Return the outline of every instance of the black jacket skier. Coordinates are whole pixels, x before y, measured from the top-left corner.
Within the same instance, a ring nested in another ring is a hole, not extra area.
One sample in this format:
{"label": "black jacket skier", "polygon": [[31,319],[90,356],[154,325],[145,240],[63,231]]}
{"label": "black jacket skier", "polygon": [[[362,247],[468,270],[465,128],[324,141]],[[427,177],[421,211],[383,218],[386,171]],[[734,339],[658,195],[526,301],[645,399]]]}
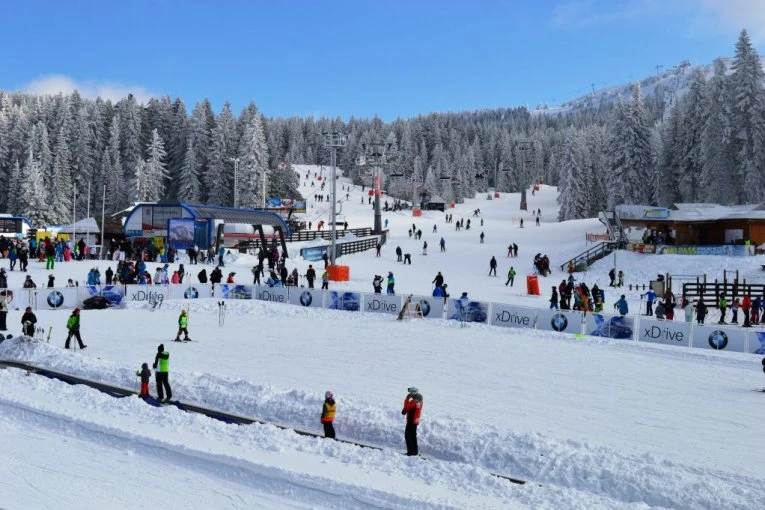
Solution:
{"label": "black jacket skier", "polygon": [[36,327],[37,319],[35,315],[32,311],[32,307],[27,307],[21,319],[22,329],[23,334],[27,336],[34,336],[35,331]]}
{"label": "black jacket skier", "polygon": [[198,274],[198,277],[199,283],[205,284],[208,280],[206,269],[203,268]]}
{"label": "black jacket skier", "polygon": [[312,265],[309,265],[309,267],[305,275],[309,288],[314,288],[314,282],[316,278],[316,273]]}
{"label": "black jacket skier", "polygon": [[222,280],[222,272],[218,266],[216,266],[211,272],[209,277],[209,281],[214,284],[219,284]]}
{"label": "black jacket skier", "polygon": [[442,272],[438,272],[438,273],[432,282],[433,283],[435,284],[435,287],[442,287],[444,282],[444,278],[441,273]]}

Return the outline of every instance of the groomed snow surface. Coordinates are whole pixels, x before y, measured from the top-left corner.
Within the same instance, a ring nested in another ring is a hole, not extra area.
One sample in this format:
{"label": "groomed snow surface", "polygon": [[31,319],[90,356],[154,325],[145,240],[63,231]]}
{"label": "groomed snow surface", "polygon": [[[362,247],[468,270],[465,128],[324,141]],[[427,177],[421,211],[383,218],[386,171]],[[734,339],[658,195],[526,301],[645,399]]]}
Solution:
{"label": "groomed snow surface", "polygon": [[[518,330],[437,320],[397,321],[390,315],[303,308],[259,301],[228,301],[225,325],[219,328],[217,301],[166,301],[156,312],[144,303],[130,303],[125,309],[81,312],[85,351],[64,351],[66,311],[37,311],[39,324],[54,327],[50,344],[11,339],[0,344],[0,358],[26,362],[137,390],[135,372],[143,362],[152,362],[160,342],[171,352],[170,377],[174,398],[292,427],[320,432],[319,416],[325,390],[332,389],[338,402],[337,437],[385,447],[380,451],[301,435],[269,425],[231,425],[171,407],[152,408],[137,397],[115,398],[84,386],[73,386],[11,368],[0,371],[0,509],[203,508],[576,508],[765,509],[765,435],[765,394],[751,390],[765,386],[759,357],[530,330]],[[414,219],[431,247],[427,256],[420,255],[422,242],[408,239],[412,213],[385,213],[392,234],[379,259],[372,251],[340,259],[351,268],[351,282],[330,286],[370,291],[374,274],[396,273],[398,294],[430,292],[435,271],[442,271],[453,295],[467,290],[474,299],[547,307],[547,297],[525,297],[521,284],[536,252],[549,254],[554,272],[541,291],[564,277],[556,266],[585,248],[584,233],[604,231],[596,220],[555,223],[555,189],[543,186],[528,205],[542,209],[542,226],[536,227],[529,213],[524,230],[517,227],[519,195],[472,200],[451,210],[456,218],[473,218],[472,230],[458,232],[437,212]],[[748,281],[757,281],[760,259],[619,254],[616,261],[631,283],[645,283],[659,272],[721,276],[722,269],[739,269]],[[429,459],[405,457],[401,408],[407,386],[418,386],[425,397],[419,434],[420,452]],[[372,210],[356,187],[342,209],[351,226],[371,226]],[[85,279],[88,269],[97,264],[103,273],[109,262],[69,262],[55,267],[56,280]],[[190,305],[190,343],[173,343],[179,310]],[[606,284],[611,258],[576,276],[589,283]],[[230,262],[239,282],[248,283],[254,258],[242,255]],[[29,274],[40,284],[48,279],[43,263],[31,262]],[[395,263],[395,246],[413,254],[411,267]],[[519,271],[515,288],[503,285],[510,263]],[[515,485],[489,473],[507,474],[531,481],[527,485]],[[506,258],[506,245],[513,240],[520,246],[519,260]],[[487,277],[490,256],[499,260],[499,278]],[[318,203],[307,214],[314,224],[327,212]],[[21,310],[9,312],[8,325],[18,333]],[[287,264],[304,274],[309,262],[294,258]],[[625,291],[635,312],[640,304],[639,291]],[[9,287],[20,287],[24,275],[12,272]],[[447,253],[438,252],[439,237],[446,239]],[[608,289],[606,309],[619,295]],[[485,227],[471,213],[478,207]],[[184,266],[194,274],[203,266]],[[477,243],[482,229],[487,243]]]}

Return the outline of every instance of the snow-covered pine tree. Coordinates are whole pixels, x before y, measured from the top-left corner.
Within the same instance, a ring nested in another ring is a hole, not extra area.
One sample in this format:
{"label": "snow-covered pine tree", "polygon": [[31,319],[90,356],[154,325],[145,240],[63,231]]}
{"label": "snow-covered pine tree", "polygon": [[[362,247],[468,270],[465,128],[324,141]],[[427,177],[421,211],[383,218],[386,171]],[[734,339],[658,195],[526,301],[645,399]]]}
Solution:
{"label": "snow-covered pine tree", "polygon": [[129,193],[130,188],[129,181],[125,177],[120,150],[121,141],[120,130],[121,121],[119,115],[115,115],[112,120],[111,126],[109,132],[109,142],[106,150],[108,155],[109,167],[105,169],[105,178],[107,186],[107,210],[113,214],[128,207],[131,203]]}
{"label": "snow-covered pine tree", "polygon": [[738,201],[745,203],[760,203],[765,196],[762,183],[765,179],[765,101],[762,83],[764,75],[759,56],[750,39],[746,30],[742,30],[736,45],[736,52],[731,66],[732,72],[729,78],[731,95],[733,99],[732,120],[734,131],[734,154],[736,165],[736,175],[729,177],[737,180],[739,184]]}
{"label": "snow-covered pine tree", "polygon": [[234,165],[233,158],[237,157],[237,151],[238,143],[236,123],[232,114],[230,105],[227,101],[217,119],[216,125],[213,131],[212,142],[208,171],[202,180],[210,185],[208,199],[210,203],[229,206],[233,205]]}
{"label": "snow-covered pine tree", "polygon": [[[262,118],[256,110],[250,114],[239,144],[238,156],[240,160],[239,165],[238,183],[239,187],[239,207],[261,208],[263,199],[268,197],[268,189],[263,189],[263,176],[270,180],[268,165],[268,148],[265,141]],[[250,103],[253,108],[254,103]]]}
{"label": "snow-covered pine tree", "polygon": [[719,58],[714,61],[714,69],[713,76],[708,83],[706,89],[706,106],[705,119],[701,134],[701,172],[699,178],[700,200],[704,202],[728,204],[736,203],[738,186],[735,179],[728,177],[734,165],[732,140],[733,132],[731,113],[732,108],[729,94],[726,73],[726,65],[724,59]]}
{"label": "snow-covered pine tree", "polygon": [[142,200],[147,201],[157,201],[165,196],[165,185],[167,174],[165,160],[167,156],[164,146],[164,142],[159,135],[158,130],[154,129],[151,135],[151,139],[147,147],[147,157],[144,169],[146,187],[141,192]]}
{"label": "snow-covered pine tree", "polygon": [[22,214],[32,221],[33,225],[46,225],[50,224],[50,216],[46,201],[47,195],[45,187],[43,174],[39,159],[34,154],[32,147],[32,142],[30,146],[28,153],[24,171],[23,172],[25,181],[22,185],[21,199],[19,205]]}
{"label": "snow-covered pine tree", "polygon": [[580,133],[572,127],[565,139],[560,164],[560,170],[564,177],[561,184],[560,207],[558,219],[561,221],[586,217],[589,211],[587,180],[589,171],[586,150]]}
{"label": "snow-covered pine tree", "polygon": [[50,177],[46,180],[50,186],[49,195],[49,201],[50,219],[53,224],[62,224],[71,219],[71,203],[72,189],[71,168],[70,163],[71,157],[68,145],[68,141],[69,135],[67,131],[67,124],[63,124],[60,129],[57,137],[55,155],[51,171]]}
{"label": "snow-covered pine tree", "polygon": [[177,197],[180,202],[198,202],[200,194],[199,167],[191,136],[187,143],[187,148],[183,166],[178,177],[177,190]]}
{"label": "snow-covered pine tree", "polygon": [[685,202],[695,202],[699,200],[700,193],[699,184],[699,176],[701,172],[701,134],[706,120],[705,116],[707,111],[706,98],[706,81],[703,70],[696,68],[693,72],[689,89],[680,104],[683,111],[682,121],[679,127],[681,167],[677,180],[679,185],[681,199]]}
{"label": "snow-covered pine tree", "polygon": [[212,175],[208,170],[212,143],[212,132],[215,125],[215,119],[209,99],[206,99],[195,104],[189,124],[189,136],[195,152],[195,161],[197,165],[197,176],[201,185],[199,200],[203,202],[208,199],[209,191],[212,187],[213,183],[208,180]]}

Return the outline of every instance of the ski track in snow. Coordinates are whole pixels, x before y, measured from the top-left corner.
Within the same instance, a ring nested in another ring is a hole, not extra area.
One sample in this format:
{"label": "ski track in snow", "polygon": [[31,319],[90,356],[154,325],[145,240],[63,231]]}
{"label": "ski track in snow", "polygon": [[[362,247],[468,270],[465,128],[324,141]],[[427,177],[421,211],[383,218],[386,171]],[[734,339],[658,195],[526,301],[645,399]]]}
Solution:
{"label": "ski track in snow", "polygon": [[[228,301],[226,327],[218,328],[217,300],[167,301],[156,311],[141,303],[129,303],[125,309],[82,313],[86,352],[62,352],[65,311],[38,311],[40,324],[55,326],[51,345],[10,340],[0,344],[0,358],[17,360],[136,390],[135,369],[152,358],[160,341],[171,350],[171,382],[176,399],[317,433],[323,391],[332,387],[338,401],[337,436],[386,448],[382,452],[304,436],[265,425],[228,425],[170,407],[154,408],[135,398],[113,398],[87,387],[69,385],[12,369],[0,370],[0,507],[9,508],[129,508],[161,502],[167,508],[674,508],[765,509],[762,454],[765,442],[756,431],[765,418],[761,395],[750,390],[764,386],[759,359],[750,355],[664,346],[530,330],[505,329],[476,324],[461,329],[456,321],[395,321],[391,315],[313,309],[255,301]],[[429,294],[434,273],[442,270],[453,295],[467,289],[474,299],[547,308],[547,297],[525,296],[523,276],[536,252],[550,254],[553,276],[539,281],[542,293],[565,277],[556,266],[584,250],[583,233],[605,230],[595,219],[554,224],[555,190],[545,186],[528,203],[544,210],[541,228],[526,213],[524,230],[509,222],[519,194],[505,194],[497,201],[471,200],[451,211],[457,220],[480,207],[487,226],[457,233],[438,211],[413,219],[410,212],[384,213],[392,229],[381,259],[372,251],[341,259],[352,266],[350,283],[332,283],[333,289],[371,291],[372,275],[395,271],[398,293]],[[736,258],[671,255],[655,256],[618,252],[616,265],[625,270],[627,283],[646,283],[660,273],[720,275],[722,269],[736,269],[749,281],[760,281],[762,257]],[[418,385],[426,396],[419,448],[429,461],[403,457],[403,421],[399,412],[405,387]],[[606,288],[606,309],[624,292],[633,314],[639,312],[641,291],[607,288],[607,271],[615,262],[610,256],[575,277]],[[372,215],[356,186],[343,212],[352,226],[368,225]],[[57,264],[56,280],[82,279],[90,267],[113,265],[106,261]],[[192,344],[172,343],[178,311],[189,306]],[[225,258],[245,283],[256,258],[246,254]],[[409,240],[405,231],[416,220],[433,252],[426,259],[419,256],[422,241]],[[413,254],[412,267],[393,263],[396,245]],[[515,288],[505,287],[503,275],[511,263],[519,271]],[[489,471],[531,480],[522,487],[490,476]],[[490,255],[498,257],[500,278],[486,278]],[[519,243],[520,258],[505,258],[507,242]],[[29,272],[40,283],[48,273],[32,261]],[[289,264],[304,274],[309,262],[291,259]],[[306,215],[316,224],[324,206],[316,206]],[[9,287],[20,287],[23,275],[13,271]],[[447,255],[436,252],[440,236],[447,240]],[[8,323],[15,329],[21,312],[10,311]],[[480,231],[486,230],[486,244],[477,244]],[[185,266],[194,275],[202,266]],[[442,231],[432,235],[432,222]]]}

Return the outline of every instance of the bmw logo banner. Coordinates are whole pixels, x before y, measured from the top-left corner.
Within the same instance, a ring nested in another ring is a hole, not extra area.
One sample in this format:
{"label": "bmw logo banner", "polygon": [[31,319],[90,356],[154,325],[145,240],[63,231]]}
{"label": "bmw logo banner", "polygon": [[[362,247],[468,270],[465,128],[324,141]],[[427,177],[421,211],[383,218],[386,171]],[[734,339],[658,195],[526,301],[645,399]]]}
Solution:
{"label": "bmw logo banner", "polygon": [[37,299],[37,309],[72,309],[81,305],[78,295],[78,288],[74,287],[65,287],[63,288],[42,288],[36,289]]}
{"label": "bmw logo banner", "polygon": [[324,294],[327,292],[323,290],[300,287],[290,287],[289,292],[289,304],[305,307],[309,307],[322,308],[324,305]]}
{"label": "bmw logo banner", "polygon": [[698,325],[693,327],[692,347],[739,352],[746,352],[745,343],[745,329],[738,327],[723,327],[712,324],[702,326]]}
{"label": "bmw logo banner", "polygon": [[189,284],[169,285],[170,299],[193,299],[208,298],[212,297],[212,284],[189,283]]}
{"label": "bmw logo banner", "polygon": [[415,295],[412,299],[412,303],[410,306],[415,307],[419,305],[423,318],[430,319],[443,319],[444,315],[445,305],[443,298],[428,296],[419,296]]}
{"label": "bmw logo banner", "polygon": [[574,334],[582,334],[582,313],[577,311],[541,309],[538,313],[536,325],[536,329],[551,331],[562,332]]}

